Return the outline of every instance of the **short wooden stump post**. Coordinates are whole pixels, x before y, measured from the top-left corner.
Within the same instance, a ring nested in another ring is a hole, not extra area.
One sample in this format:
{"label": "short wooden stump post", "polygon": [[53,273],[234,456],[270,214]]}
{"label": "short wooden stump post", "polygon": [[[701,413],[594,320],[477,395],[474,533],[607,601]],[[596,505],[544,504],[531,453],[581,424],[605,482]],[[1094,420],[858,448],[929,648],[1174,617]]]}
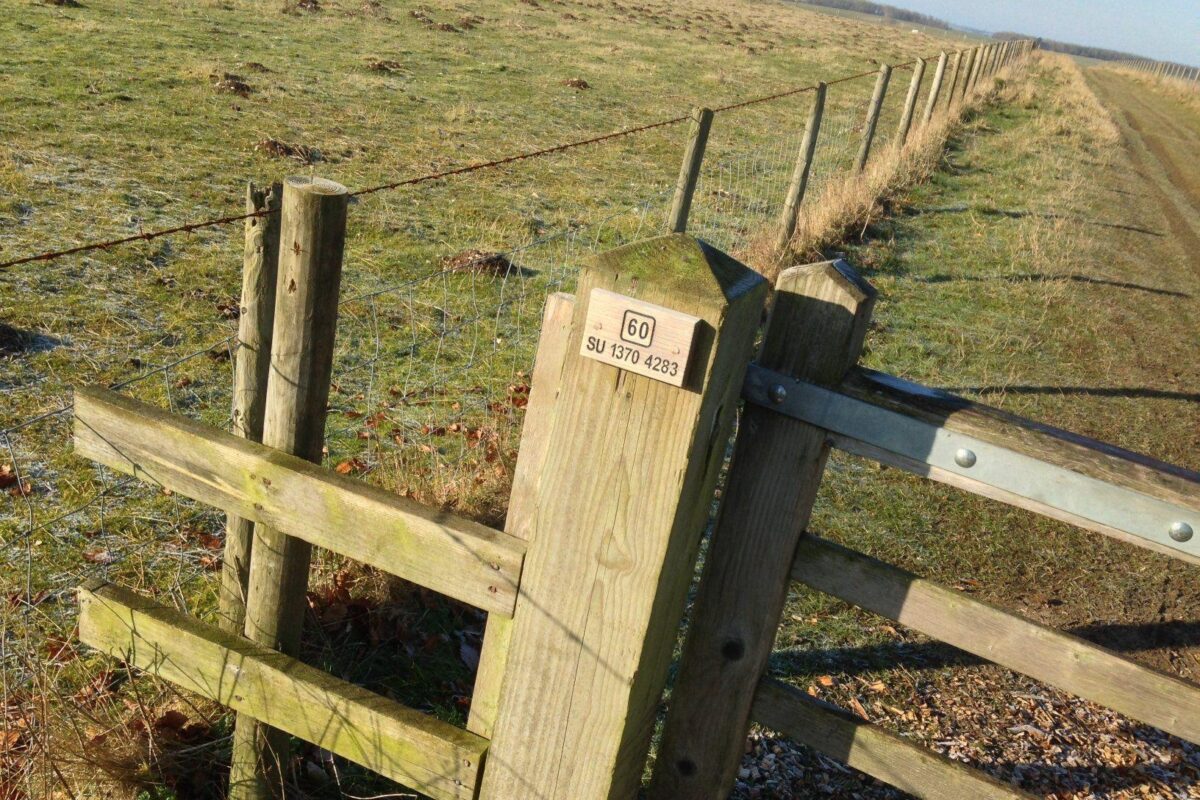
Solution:
{"label": "short wooden stump post", "polygon": [[532,488],[535,508],[494,731],[484,771],[481,800],[596,800],[636,796],[701,536],[707,522],[766,295],[767,284],[756,272],[697,240],[678,233],[644,241],[600,255],[582,272],[561,369],[536,374],[532,392],[556,398],[549,418],[540,480]]}

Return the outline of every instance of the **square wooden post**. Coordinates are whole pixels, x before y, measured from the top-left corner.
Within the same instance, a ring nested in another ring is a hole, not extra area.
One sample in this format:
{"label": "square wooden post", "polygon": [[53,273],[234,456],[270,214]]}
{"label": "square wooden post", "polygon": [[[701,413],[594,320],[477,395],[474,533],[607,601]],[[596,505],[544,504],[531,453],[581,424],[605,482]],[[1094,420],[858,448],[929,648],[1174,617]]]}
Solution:
{"label": "square wooden post", "polygon": [[[495,727],[484,771],[481,800],[597,800],[636,796],[702,532],[706,524],[768,287],[759,274],[694,238],[676,234],[643,241],[601,255],[582,271],[562,370],[535,377],[533,392],[554,398],[529,541]],[[556,385],[539,387],[535,380],[545,377]]]}
{"label": "square wooden post", "polygon": [[[729,795],[743,750],[753,698],[771,652],[791,577],[791,567],[797,544],[808,522],[828,454],[827,431],[749,404],[744,411],[720,512],[707,555],[650,789],[650,800],[722,800]],[[782,272],[758,363],[789,376],[827,386],[837,385],[859,359],[876,291],[841,261],[792,268]]]}

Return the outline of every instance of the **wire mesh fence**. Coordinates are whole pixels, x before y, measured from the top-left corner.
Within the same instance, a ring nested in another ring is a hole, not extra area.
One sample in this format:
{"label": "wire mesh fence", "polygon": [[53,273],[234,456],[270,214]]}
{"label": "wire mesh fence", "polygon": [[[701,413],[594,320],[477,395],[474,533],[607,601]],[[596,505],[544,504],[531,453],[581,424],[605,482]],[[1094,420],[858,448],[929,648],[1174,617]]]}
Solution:
{"label": "wire mesh fence", "polygon": [[[95,383],[217,427],[229,428],[242,239],[239,227],[206,229],[51,261],[39,274],[3,273],[6,305],[65,309],[84,301],[100,308],[103,324],[75,325],[68,318],[58,339],[0,328],[5,368],[0,422],[0,667],[4,678],[0,725],[0,772],[29,788],[63,782],[51,757],[64,730],[51,722],[49,702],[83,740],[105,728],[93,704],[97,680],[111,680],[111,669],[71,645],[75,620],[73,588],[94,578],[130,586],[210,621],[217,604],[223,525],[222,514],[71,455],[70,387]],[[579,264],[590,254],[665,231],[686,126],[673,123],[605,143],[603,159],[579,149],[472,173],[469,192],[450,179],[356,197],[351,205],[327,434],[326,465],[413,498],[499,526],[503,519],[545,299],[553,291],[572,291]],[[746,254],[775,234],[814,92],[796,91],[771,102],[731,108],[717,116],[695,193],[689,231],[728,252]],[[830,84],[806,202],[818,202],[827,186],[851,173],[861,142],[875,74]],[[907,71],[894,73],[874,147],[881,151],[895,133],[907,88]],[[322,554],[315,569],[328,575],[340,568],[338,560]],[[177,270],[181,254],[206,270]],[[29,358],[40,349],[54,352],[53,358]]]}

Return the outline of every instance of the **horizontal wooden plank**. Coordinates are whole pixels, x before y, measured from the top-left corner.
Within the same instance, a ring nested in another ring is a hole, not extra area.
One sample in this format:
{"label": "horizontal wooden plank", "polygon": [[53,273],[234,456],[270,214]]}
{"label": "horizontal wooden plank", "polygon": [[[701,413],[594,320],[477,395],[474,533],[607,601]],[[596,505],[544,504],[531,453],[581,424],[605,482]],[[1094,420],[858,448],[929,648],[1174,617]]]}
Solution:
{"label": "horizontal wooden plank", "polygon": [[1175,528],[1200,532],[1200,475],[1096,442],[1086,445],[1083,438],[1025,420],[957,398],[952,399],[975,408],[973,412],[940,417],[926,411],[915,401],[907,406],[896,399],[904,385],[904,397],[928,396],[923,402],[952,405],[951,396],[876,373],[869,374],[874,386],[892,386],[892,392],[862,390],[864,372],[833,390],[800,381],[754,365],[748,375],[745,393],[748,400],[830,431],[836,445],[905,469],[1189,561],[1200,562],[1200,536],[1176,536]]}
{"label": "horizontal wooden plank", "polygon": [[191,691],[251,716],[435,798],[453,800],[473,798],[487,740],[327,674],[287,656],[158,605],[130,591],[105,583],[96,583],[79,589],[79,637],[82,642]]}
{"label": "horizontal wooden plank", "polygon": [[1192,742],[1200,742],[1200,686],[1141,665],[1104,648],[1021,617],[942,586],[832,542],[808,534],[800,543],[793,567],[793,578],[821,591],[878,614],[965,651],[1110,708]]}
{"label": "horizontal wooden plank", "polygon": [[913,795],[931,800],[1018,800],[1032,796],[999,782],[980,772],[906,740],[842,709],[809,696],[803,692],[773,679],[765,678],[759,684],[751,711],[752,719],[762,725]]}
{"label": "horizontal wooden plank", "polygon": [[399,496],[292,456],[102,389],[88,387],[75,390],[75,453],[236,515],[328,549],[485,610],[512,617],[526,544],[514,537]]}

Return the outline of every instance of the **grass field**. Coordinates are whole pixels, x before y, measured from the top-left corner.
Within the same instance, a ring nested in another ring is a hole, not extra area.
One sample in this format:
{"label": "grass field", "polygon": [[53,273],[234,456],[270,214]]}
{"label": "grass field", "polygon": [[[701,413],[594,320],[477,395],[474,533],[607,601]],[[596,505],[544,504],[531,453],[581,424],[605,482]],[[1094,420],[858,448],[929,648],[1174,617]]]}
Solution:
{"label": "grass field", "polygon": [[[403,2],[320,3],[318,8],[232,1],[181,5],[83,1],[82,7],[34,5],[6,33],[0,85],[0,259],[240,210],[244,181],[307,171],[359,188],[653,121],[894,63],[954,46],[948,39],[772,3],[607,3],[491,0],[440,7]],[[1196,270],[1175,236],[1163,232],[1153,187],[1141,178],[1081,77],[1056,61],[952,131],[951,151],[931,181],[854,226],[854,236],[811,256],[844,251],[882,291],[867,365],[985,398],[1004,407],[1195,468],[1197,447]],[[570,284],[586,252],[663,228],[685,130],[675,125],[558,156],[362,198],[352,206],[328,460],[391,488],[496,523],[501,520],[543,295]],[[104,573],[196,613],[212,611],[215,517],[174,498],[118,483],[68,456],[65,418],[53,417],[0,439],[30,479],[30,492],[5,495],[0,527],[6,721],[60,700],[78,711],[52,725],[57,757],[31,759],[33,779],[49,796],[122,797],[210,797],[219,790],[229,722],[214,710],[72,648],[69,588],[82,574]],[[115,382],[151,372],[129,392],[221,425],[228,411],[230,308],[239,288],[241,233],[235,226],[0,273],[2,427],[58,407],[76,382]],[[834,461],[813,528],[930,576],[1194,678],[1200,667],[1187,635],[1197,606],[1195,571],[847,458]],[[775,671],[927,742],[1047,793],[1108,778],[1115,792],[1142,779],[1135,769],[1113,776],[1105,745],[1125,759],[1153,747],[1184,792],[1195,783],[1196,753],[990,668],[949,669],[957,656],[822,598],[797,593],[780,636]],[[307,660],[449,720],[464,719],[482,616],[405,585],[326,560],[313,587]],[[736,251],[777,213],[809,100],[803,95],[719,115],[694,219],[698,233]],[[1105,721],[1123,733],[1078,749],[1079,765],[1040,754],[1030,737],[1005,734],[1014,693],[1051,697],[1064,714]],[[871,77],[832,88],[825,165],[841,163],[854,144]],[[393,789],[306,752],[302,767],[310,794],[364,796]],[[854,796],[890,793],[783,745],[778,761]],[[739,796],[797,797],[782,769],[739,786]],[[310,164],[270,155],[272,142],[304,147]],[[884,118],[896,117],[908,73],[897,72]],[[151,370],[194,352],[202,354],[161,372]]]}

